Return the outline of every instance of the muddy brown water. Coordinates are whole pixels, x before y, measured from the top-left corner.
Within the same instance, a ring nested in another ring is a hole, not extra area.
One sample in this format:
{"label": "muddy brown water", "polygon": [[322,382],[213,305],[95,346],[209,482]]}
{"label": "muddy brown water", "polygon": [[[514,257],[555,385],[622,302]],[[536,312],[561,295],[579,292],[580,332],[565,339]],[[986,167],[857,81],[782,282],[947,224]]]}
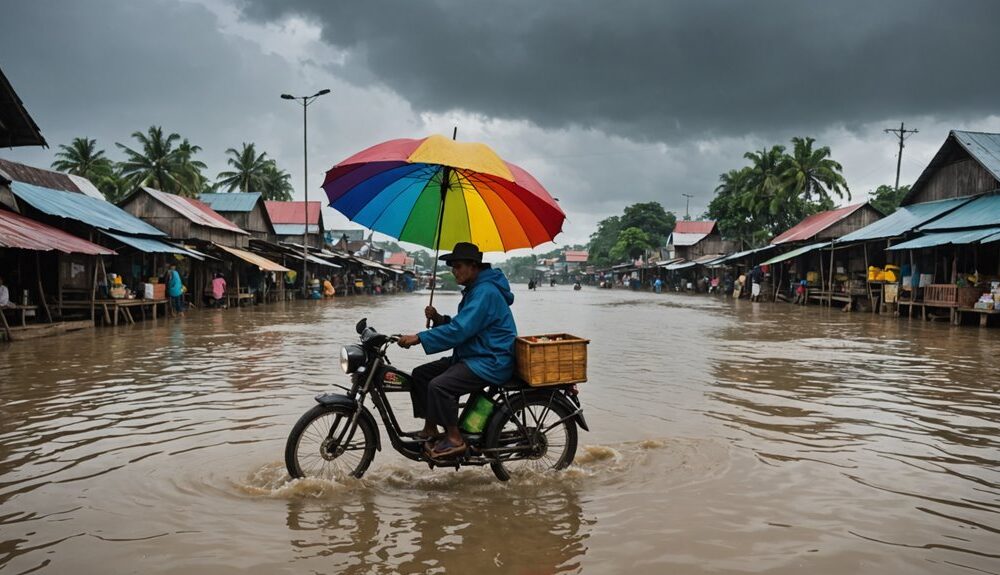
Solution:
{"label": "muddy brown water", "polygon": [[[1000,331],[778,305],[727,302],[706,297],[544,287],[533,293],[518,285],[514,309],[521,333],[567,332],[590,338],[590,380],[581,391],[592,433],[583,433],[575,466],[563,473],[519,477],[507,484],[498,483],[487,469],[431,471],[388,450],[380,453],[363,481],[288,481],[281,459],[286,434],[315,395],[344,380],[336,361],[340,345],[356,340],[352,325],[363,316],[385,333],[419,329],[424,295],[277,304],[250,309],[193,313],[183,320],[154,322],[0,346],[0,573],[723,573],[1000,573]],[[426,359],[419,350],[396,350],[390,354],[396,365],[411,368]],[[442,295],[438,307],[452,310],[458,297]]]}

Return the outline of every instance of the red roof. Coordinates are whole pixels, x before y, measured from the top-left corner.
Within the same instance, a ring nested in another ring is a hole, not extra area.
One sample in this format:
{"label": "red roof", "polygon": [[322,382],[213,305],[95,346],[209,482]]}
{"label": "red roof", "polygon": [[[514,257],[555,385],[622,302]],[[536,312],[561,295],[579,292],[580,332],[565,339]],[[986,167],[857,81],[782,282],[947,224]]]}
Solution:
{"label": "red roof", "polygon": [[16,213],[0,210],[0,246],[11,248],[24,249],[38,251],[48,251],[55,250],[65,253],[79,253],[93,255],[116,255],[116,252],[72,235],[59,229],[41,223]]}
{"label": "red roof", "polygon": [[[286,202],[278,201],[266,201],[265,203],[268,214],[273,224],[303,224],[304,220],[304,202],[298,201],[290,201]],[[308,212],[309,217],[308,224],[318,225],[320,222],[320,216],[322,206],[320,201],[309,201]]]}
{"label": "red roof", "polygon": [[574,251],[568,250],[564,252],[565,260],[568,263],[584,263],[588,261],[588,255],[589,255],[587,251]]}
{"label": "red roof", "polygon": [[162,203],[192,222],[199,225],[221,229],[243,234],[249,234],[213,210],[208,205],[201,201],[144,187],[143,190]]}
{"label": "red roof", "polygon": [[865,203],[860,203],[824,212],[809,216],[793,227],[771,240],[772,245],[798,241],[804,241],[812,239],[821,232],[847,217],[865,205]]}
{"label": "red roof", "polygon": [[716,225],[716,221],[696,221],[682,220],[677,222],[674,231],[675,233],[690,234],[711,234],[715,229]]}
{"label": "red roof", "polygon": [[406,252],[395,252],[384,258],[383,263],[387,265],[396,265],[405,267],[408,266],[412,266],[414,262],[414,258],[408,257]]}

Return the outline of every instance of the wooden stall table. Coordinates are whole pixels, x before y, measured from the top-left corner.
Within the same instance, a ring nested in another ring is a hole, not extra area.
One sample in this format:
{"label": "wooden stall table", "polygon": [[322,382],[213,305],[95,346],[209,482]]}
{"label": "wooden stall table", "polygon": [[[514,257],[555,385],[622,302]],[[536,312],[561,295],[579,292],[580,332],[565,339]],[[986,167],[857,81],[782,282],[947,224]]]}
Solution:
{"label": "wooden stall table", "polygon": [[986,309],[966,308],[961,308],[961,307],[956,310],[955,320],[954,321],[955,325],[960,325],[964,313],[979,314],[979,327],[987,327],[989,317],[1000,315],[1000,310],[994,309],[990,310]]}
{"label": "wooden stall table", "polygon": [[240,292],[227,291],[226,295],[227,303],[230,307],[236,306],[237,307],[241,306],[245,302],[253,303],[255,299],[255,295],[241,290]]}
{"label": "wooden stall table", "polygon": [[[114,326],[118,325],[119,314],[124,321],[130,324],[136,323],[130,309],[138,307],[145,318],[145,309],[148,305],[152,311],[152,318],[157,319],[157,306],[162,305],[166,306],[168,300],[164,299],[149,300],[143,299],[100,299],[93,302],[94,308],[102,311],[105,323],[109,323]],[[91,301],[63,302],[62,307],[66,309],[91,309]]]}

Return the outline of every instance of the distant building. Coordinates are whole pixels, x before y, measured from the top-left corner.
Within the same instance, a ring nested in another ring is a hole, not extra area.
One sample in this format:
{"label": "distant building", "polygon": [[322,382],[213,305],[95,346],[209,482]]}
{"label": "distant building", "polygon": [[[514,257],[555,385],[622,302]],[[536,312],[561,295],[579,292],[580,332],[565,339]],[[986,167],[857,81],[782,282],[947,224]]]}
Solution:
{"label": "distant building", "polygon": [[669,238],[668,237],[666,259],[671,260],[679,258],[690,261],[696,260],[707,255],[728,253],[734,250],[734,243],[722,238],[715,221],[694,221],[684,220],[676,222],[676,226]]}
{"label": "distant building", "polygon": [[235,193],[202,193],[198,199],[207,204],[216,212],[240,228],[250,233],[252,238],[272,242],[276,242],[276,234],[261,193]]}
{"label": "distant building", "polygon": [[283,202],[279,201],[266,201],[265,206],[275,231],[278,242],[289,242],[301,244],[303,240],[303,235],[306,230],[306,214],[308,210],[308,224],[307,245],[319,249],[323,247],[325,236],[325,230],[322,217],[322,206],[320,201],[310,201],[307,210],[304,202],[300,201]]}

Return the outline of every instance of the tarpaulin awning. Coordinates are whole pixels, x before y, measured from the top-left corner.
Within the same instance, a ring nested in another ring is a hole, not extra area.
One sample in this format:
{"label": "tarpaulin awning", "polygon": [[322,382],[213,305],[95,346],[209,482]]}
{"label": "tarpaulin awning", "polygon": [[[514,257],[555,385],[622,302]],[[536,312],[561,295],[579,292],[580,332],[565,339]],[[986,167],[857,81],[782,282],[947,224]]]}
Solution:
{"label": "tarpaulin awning", "polygon": [[11,190],[17,198],[26,202],[36,209],[48,215],[79,221],[93,227],[132,234],[165,237],[163,232],[116,206],[104,200],[93,198],[84,194],[51,189],[22,182],[15,181],[10,184]]}
{"label": "tarpaulin awning", "polygon": [[224,246],[217,244],[213,244],[218,248],[251,264],[255,265],[263,271],[284,272],[292,271],[283,266],[256,254],[241,249]]}
{"label": "tarpaulin awning", "polygon": [[0,246],[8,248],[23,249],[35,251],[58,251],[64,253],[79,253],[91,255],[115,255],[116,252],[70,234],[61,230],[36,221],[16,213],[0,209]]}
{"label": "tarpaulin awning", "polygon": [[1000,227],[994,227],[972,230],[965,230],[937,233],[930,233],[897,245],[886,248],[892,251],[912,249],[919,249],[952,244],[963,245],[980,242],[987,243],[1000,240]]}
{"label": "tarpaulin awning", "polygon": [[811,252],[825,247],[831,244],[831,242],[820,242],[801,247],[774,257],[762,263],[761,265],[769,265],[779,263]]}

